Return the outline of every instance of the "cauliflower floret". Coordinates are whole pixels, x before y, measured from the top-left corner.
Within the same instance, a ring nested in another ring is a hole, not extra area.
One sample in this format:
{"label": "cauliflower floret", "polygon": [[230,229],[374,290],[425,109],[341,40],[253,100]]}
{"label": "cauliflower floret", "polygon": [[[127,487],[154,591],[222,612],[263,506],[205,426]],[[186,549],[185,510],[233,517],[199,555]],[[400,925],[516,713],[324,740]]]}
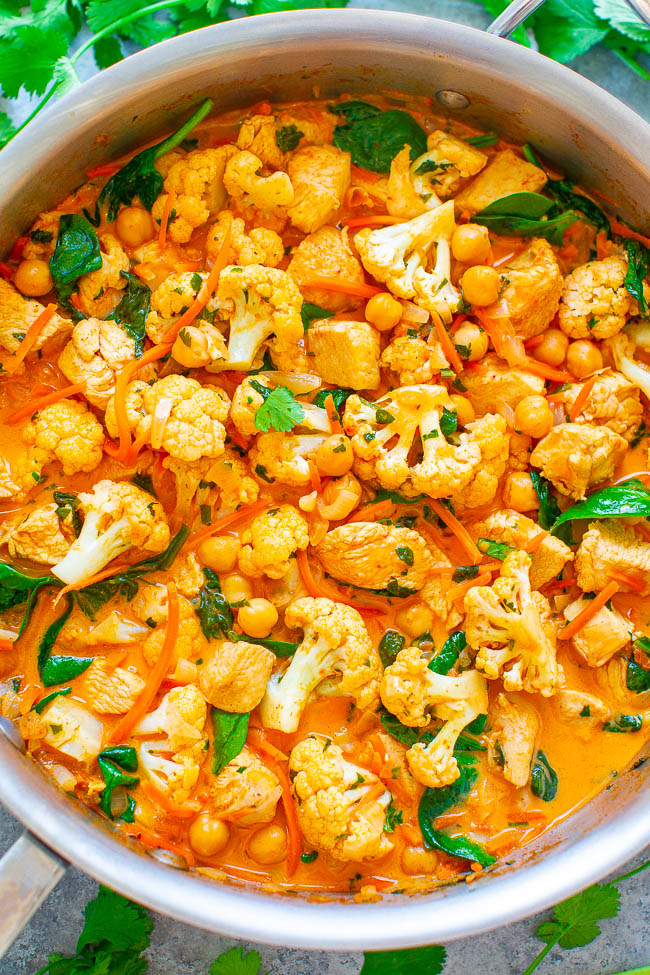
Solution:
{"label": "cauliflower floret", "polygon": [[332,145],[312,146],[299,149],[291,155],[286,169],[294,190],[294,201],[287,211],[291,223],[306,234],[313,233],[325,224],[330,222],[341,206],[350,183],[350,154]]}
{"label": "cauliflower floret", "polygon": [[486,416],[467,424],[465,428],[468,433],[460,435],[470,437],[473,445],[479,447],[481,454],[481,461],[471,480],[458,494],[454,495],[454,505],[457,510],[474,508],[490,503],[496,495],[501,480],[509,460],[509,438],[505,419],[500,415],[487,414]]}
{"label": "cauliflower floret", "polygon": [[29,233],[22,254],[24,260],[42,259],[48,262],[54,252],[59,232],[60,219],[65,211],[61,210],[44,211],[38,216]]}
{"label": "cauliflower floret", "polygon": [[427,138],[428,151],[416,159],[411,166],[411,177],[417,193],[425,197],[430,193],[444,200],[455,195],[463,183],[480,172],[486,166],[487,156],[478,149],[448,133],[441,130],[434,130]]}
{"label": "cauliflower floret", "polygon": [[222,211],[217,217],[206,238],[206,256],[214,262],[220,254],[226,232],[230,225],[230,239],[228,252],[225,258],[225,263],[243,266],[254,264],[275,267],[281,262],[284,256],[284,249],[282,238],[274,231],[263,227],[253,228],[247,235],[243,218],[234,218],[229,211]]}
{"label": "cauliflower floret", "polygon": [[[16,290],[12,284],[0,276],[0,343],[10,354],[17,350],[30,326],[46,307],[38,301],[26,298]],[[55,334],[68,332],[72,327],[72,322],[55,313],[49,321],[41,330],[33,348],[38,351]]]}
{"label": "cauliflower floret", "polygon": [[454,202],[457,212],[468,210],[473,215],[497,200],[516,192],[539,192],[547,181],[547,175],[541,168],[526,161],[510,149],[495,153],[485,168],[466,186],[455,197]]}
{"label": "cauliflower floret", "polygon": [[491,587],[474,587],[465,596],[465,628],[468,645],[477,652],[474,666],[492,680],[502,678],[505,691],[523,690],[552,697],[559,685],[561,672],[556,659],[556,626],[552,619],[549,601],[537,591],[532,592],[529,579],[530,559],[526,553],[517,551],[508,554],[502,565],[500,576]]}
{"label": "cauliflower floret", "polygon": [[109,233],[99,235],[99,241],[102,253],[102,266],[98,270],[82,275],[78,280],[78,287],[81,309],[86,316],[96,316],[102,319],[115,305],[115,293],[124,289],[127,284],[127,279],[122,272],[129,272],[131,266],[129,257],[118,238]]}
{"label": "cauliflower floret", "polygon": [[[558,310],[564,284],[561,272],[552,247],[545,239],[534,238],[520,254],[499,269],[505,286],[500,298],[516,333],[525,339],[538,335],[548,328]],[[490,315],[490,308],[486,308],[486,314]]]}
{"label": "cauliflower floret", "polygon": [[[208,276],[206,272],[181,272],[175,271],[166,277],[152,293],[150,303],[150,311],[147,317],[146,329],[148,337],[155,343],[162,342],[165,333],[184,312],[192,305]],[[213,313],[219,306],[215,298],[211,296],[205,307],[208,312]]]}
{"label": "cauliflower floret", "polygon": [[571,339],[606,339],[619,333],[624,326],[630,314],[636,314],[637,306],[624,284],[627,271],[627,261],[621,254],[615,254],[598,261],[592,261],[575,269],[566,277],[558,317],[560,327]]}
{"label": "cauliflower floret", "polygon": [[73,534],[67,524],[59,518],[57,503],[52,503],[31,508],[26,515],[20,515],[18,520],[13,519],[3,522],[0,527],[0,544],[7,544],[9,554],[12,558],[18,556],[40,563],[52,565],[60,561],[68,552]]}
{"label": "cauliflower floret", "polygon": [[289,504],[283,504],[258,515],[241,537],[242,545],[238,558],[239,569],[243,574],[252,578],[259,578],[263,575],[273,579],[280,579],[286,575],[291,565],[290,560],[296,551],[305,551],[309,544],[309,534],[307,521],[297,508]]}
{"label": "cauliflower floret", "polygon": [[487,685],[485,678],[475,670],[468,670],[458,676],[441,675],[431,670],[419,647],[408,647],[398,653],[394,663],[385,669],[381,685],[381,700],[385,707],[405,725],[411,727],[423,727],[429,724],[431,715],[445,722],[432,740],[427,742],[418,742],[408,750],[407,758],[411,772],[418,781],[433,789],[452,783],[460,776],[459,768],[453,753],[457,738],[463,729],[479,715],[487,713],[488,704]]}
{"label": "cauliflower floret", "polygon": [[[633,636],[633,626],[618,611],[605,605],[583,625],[580,631],[573,636],[572,641],[575,649],[590,667],[600,667],[606,663],[629,643]],[[565,607],[563,611],[566,621],[571,621],[584,609],[588,606],[589,600],[582,596]]]}
{"label": "cauliflower floret", "polygon": [[545,386],[544,379],[523,370],[511,367],[494,353],[488,353],[480,362],[473,364],[471,369],[465,369],[461,374],[460,379],[466,390],[465,394],[479,416],[496,409],[499,404],[506,403],[514,409],[524,397],[532,395],[543,395]]}
{"label": "cauliflower floret", "polygon": [[[150,666],[154,666],[160,655],[164,641],[166,627],[161,624],[166,623],[168,612],[166,587],[150,586],[140,590],[133,602],[133,610],[144,620],[151,620],[157,624],[148,637],[143,647],[143,657]],[[169,669],[172,674],[179,660],[189,660],[193,662],[206,656],[208,652],[208,645],[193,607],[186,598],[179,598],[180,613],[178,637],[175,644],[173,657]]]}
{"label": "cauliflower floret", "polygon": [[620,333],[602,344],[610,351],[616,367],[626,378],[632,384],[636,385],[643,393],[647,399],[650,399],[650,368],[646,363],[635,359],[635,353],[637,346],[644,349],[645,343],[638,341],[639,337],[637,330],[630,329],[630,334]]}
{"label": "cauliflower floret", "polygon": [[138,737],[151,735],[164,737],[140,741],[136,747],[140,769],[160,792],[167,794],[178,804],[187,800],[198,780],[203,762],[207,756],[205,726],[207,714],[206,702],[198,688],[192,684],[181,687],[175,687],[165,695],[156,710],[147,714],[134,729],[132,734]]}
{"label": "cauliflower floret", "polygon": [[188,599],[192,599],[197,595],[204,584],[204,577],[202,568],[195,554],[191,552],[185,558],[179,559],[178,556],[173,565],[172,577],[178,592]]}
{"label": "cauliflower floret", "polygon": [[367,860],[379,857],[390,851],[392,845],[384,831],[386,811],[392,796],[387,789],[375,800],[361,804],[361,800],[378,782],[377,777],[367,770],[345,760],[341,748],[325,737],[310,735],[294,747],[290,755],[289,768],[293,791],[297,801],[296,809],[301,830],[309,844],[339,860]]}
{"label": "cauliflower floret", "polygon": [[[459,306],[460,295],[451,283],[450,241],[455,229],[454,204],[450,201],[405,223],[376,230],[365,228],[355,235],[355,244],[364,266],[378,281],[385,282],[389,290],[398,297],[412,299],[428,311],[438,313],[447,323]],[[426,269],[433,258],[433,269]]]}
{"label": "cauliflower floret", "polygon": [[275,774],[265,766],[252,750],[245,746],[242,750],[211,782],[209,789],[209,807],[212,814],[217,818],[228,821],[232,819],[237,825],[248,826],[272,822],[276,809],[282,791],[279,781]]}
{"label": "cauliflower floret", "polygon": [[207,480],[216,484],[220,494],[220,506],[219,510],[221,514],[229,513],[241,505],[247,505],[255,503],[259,495],[259,485],[250,475],[246,463],[232,448],[227,446],[221,456],[213,462],[206,475]]}
{"label": "cauliflower floret", "polygon": [[265,727],[277,729],[288,733],[296,731],[310,694],[326,678],[339,678],[336,687],[339,694],[352,696],[360,709],[375,708],[378,700],[381,661],[369,637],[361,615],[352,607],[323,598],[304,597],[292,602],[286,610],[284,621],[288,628],[301,628],[304,632],[303,640],[287,667],[272,674],[260,707],[260,716]]}
{"label": "cauliflower floret", "polygon": [[353,254],[346,234],[331,226],[326,226],[304,238],[293,251],[291,260],[287,269],[301,288],[305,300],[334,313],[338,313],[355,309],[363,303],[364,299],[346,294],[318,288],[302,286],[302,281],[317,276],[343,279],[359,285],[366,283],[361,264]]}
{"label": "cauliflower floret", "polygon": [[254,115],[243,120],[236,141],[237,148],[254,154],[261,160],[265,167],[276,170],[284,168],[285,158],[285,153],[279,146],[276,138],[277,130],[275,117],[271,115]]}
{"label": "cauliflower floret", "polygon": [[[485,538],[517,548],[525,549],[528,542],[540,533],[539,526],[530,518],[512,509],[503,509],[492,514],[484,521],[475,524],[472,528],[472,534],[475,539]],[[560,574],[566,564],[574,560],[574,554],[565,543],[551,535],[547,535],[531,554],[530,581],[532,589],[538,589]]]}
{"label": "cauliflower floret", "polygon": [[356,390],[369,389],[376,389],[380,383],[379,361],[380,357],[380,335],[368,322],[340,320],[332,322],[328,320],[313,321],[306,335],[307,347],[313,367],[325,382]]}
{"label": "cauliflower floret", "polygon": [[627,450],[627,441],[607,427],[588,424],[563,423],[554,427],[536,446],[530,456],[531,465],[540,469],[544,477],[551,481],[559,492],[577,500],[584,499],[588,488],[594,487],[611,478]]}
{"label": "cauliflower floret", "polygon": [[168,223],[167,232],[173,242],[182,244],[189,241],[194,230],[201,226],[224,206],[226,199],[224,184],[224,172],[228,161],[238,153],[234,146],[228,145],[215,148],[194,150],[171,165],[164,181],[164,192],[159,195],[152,208],[152,216],[160,223],[169,192],[174,192],[172,212]]}
{"label": "cauliflower floret", "polygon": [[321,435],[309,434],[299,435],[276,432],[259,435],[250,452],[249,456],[252,470],[263,480],[269,483],[273,481],[298,486],[309,484],[311,479],[309,461],[327,437]]}
{"label": "cauliflower floret", "polygon": [[218,300],[225,309],[230,308],[230,330],[228,342],[228,358],[222,367],[232,370],[249,371],[256,356],[262,356],[262,346],[267,344],[275,366],[283,370],[292,370],[300,353],[299,343],[304,333],[301,317],[302,297],[294,280],[287,272],[258,265],[250,265],[246,267],[228,266],[221,274],[218,287]]}
{"label": "cauliflower floret", "polygon": [[39,470],[46,464],[55,460],[59,462],[65,475],[93,471],[99,464],[102,458],[104,439],[104,432],[101,425],[86,404],[67,399],[47,406],[37,413],[22,431],[22,441],[33,449],[29,453],[29,470]]}
{"label": "cauliflower floret", "polygon": [[174,474],[176,495],[175,502],[175,513],[184,523],[189,517],[191,508],[194,503],[200,504],[206,502],[211,490],[216,485],[207,477],[214,463],[213,459],[209,457],[204,457],[192,462],[177,459],[171,456],[166,456],[162,462],[162,467]]}
{"label": "cauliflower floret", "polygon": [[245,150],[237,153],[229,160],[224,172],[224,183],[227,191],[234,203],[241,207],[253,206],[258,210],[273,215],[277,208],[285,208],[293,204],[295,197],[294,189],[290,177],[284,172],[278,171],[266,176],[262,175],[263,164],[261,159],[251,152]]}
{"label": "cauliflower floret", "polygon": [[[196,380],[178,375],[171,375],[156,381],[151,385],[136,379],[128,385],[126,396],[126,412],[132,432],[137,439],[146,438],[154,449],[162,449],[176,459],[191,462],[203,457],[215,458],[223,454],[226,434],[224,423],[228,415],[230,402],[225,392],[217,386],[203,386]],[[115,438],[118,434],[114,396],[108,403],[105,420],[108,431]]]}
{"label": "cauliflower floret", "polygon": [[431,344],[418,337],[403,335],[395,338],[384,350],[381,356],[380,364],[384,367],[390,369],[399,376],[400,385],[428,384],[434,377],[438,378],[441,369],[448,368],[449,364],[443,353],[439,342],[435,341]]}
{"label": "cauliflower floret", "polygon": [[139,641],[149,635],[151,629],[125,617],[117,610],[111,611],[99,624],[93,625],[87,616],[79,610],[75,609],[65,623],[61,630],[57,639],[57,644],[67,651],[74,653],[85,650],[89,646],[94,646],[100,644],[131,644]]}
{"label": "cauliflower floret", "polygon": [[210,704],[225,711],[239,713],[248,713],[260,704],[265,692],[276,659],[273,652],[257,644],[253,644],[242,640],[238,642],[225,642],[206,659],[200,669],[199,687]]}
{"label": "cauliflower floret", "polygon": [[424,585],[434,565],[434,561],[423,537],[416,530],[375,522],[357,522],[347,525],[341,525],[329,531],[313,550],[327,573],[341,582],[362,588],[417,591]]}
{"label": "cauliflower floret", "polygon": [[47,730],[43,738],[45,744],[78,762],[89,763],[96,759],[102,747],[104,725],[81,704],[69,697],[59,696],[43,709],[40,717]]}
{"label": "cauliflower floret", "polygon": [[170,542],[170,532],[162,506],[146,492],[129,483],[118,483],[108,480],[102,480],[95,485],[92,493],[80,493],[78,497],[84,518],[82,530],[65,557],[53,569],[53,574],[67,584],[77,584],[93,576],[119,555],[134,547],[153,553],[163,552]]}
{"label": "cauliflower floret", "polygon": [[83,676],[83,688],[84,694],[92,709],[99,714],[124,714],[130,711],[145,686],[145,681],[136,673],[130,670],[119,667],[113,669],[97,657]]}
{"label": "cauliflower floret", "polygon": [[491,728],[487,738],[493,763],[502,767],[504,778],[518,788],[525,787],[529,783],[536,740],[540,727],[540,721],[536,712],[530,703],[522,695],[514,699],[500,693],[491,711]]}
{"label": "cauliflower floret", "polygon": [[[644,593],[650,592],[650,545],[627,519],[607,519],[590,523],[577,551],[575,561],[578,585],[585,592],[598,592],[605,588],[611,580],[611,572],[616,571],[635,580],[641,586]],[[619,581],[619,585],[622,590],[628,589],[625,583]]]}
{"label": "cauliflower floret", "polygon": [[[73,384],[82,383],[84,395],[89,402],[104,411],[109,399],[114,394],[116,377],[126,365],[135,360],[135,342],[118,323],[88,317],[74,327],[70,340],[58,357],[58,365],[65,377]],[[148,365],[141,371],[140,378],[146,382],[155,375],[153,365]]]}
{"label": "cauliflower floret", "polygon": [[[411,148],[408,144],[393,158],[386,187],[386,207],[389,214],[408,220],[418,216],[435,207],[440,205],[441,201],[432,188],[422,193],[415,191],[414,180],[420,179],[414,166],[413,181],[411,177]],[[427,162],[425,170],[427,174],[432,170]]]}
{"label": "cauliflower floret", "polygon": [[[638,387],[621,373],[609,369],[597,375],[587,398],[578,415],[573,418],[573,422],[582,423],[593,423],[606,426],[629,442],[632,441],[642,420],[643,409],[640,400]],[[580,393],[584,384],[576,383],[570,385],[563,393],[567,409],[571,407]]]}

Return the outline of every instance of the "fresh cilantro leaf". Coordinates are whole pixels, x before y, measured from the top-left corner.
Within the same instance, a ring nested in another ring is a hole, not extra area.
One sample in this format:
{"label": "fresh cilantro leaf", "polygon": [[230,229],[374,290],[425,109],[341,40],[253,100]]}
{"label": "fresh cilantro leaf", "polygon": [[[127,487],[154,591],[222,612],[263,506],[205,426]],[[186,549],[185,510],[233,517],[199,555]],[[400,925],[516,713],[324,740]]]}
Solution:
{"label": "fresh cilantro leaf", "polygon": [[447,955],[444,947],[435,945],[398,951],[376,952],[366,952],[364,956],[364,963],[359,975],[440,975],[444,967]]}
{"label": "fresh cilantro leaf", "polygon": [[218,775],[227,764],[240,753],[246,741],[250,715],[246,713],[232,713],[213,707],[212,712],[214,735],[212,769],[214,775]]}
{"label": "fresh cilantro leaf", "polygon": [[595,0],[594,5],[595,15],[607,21],[618,31],[635,41],[645,43],[650,42],[650,29],[635,14],[625,0]]}
{"label": "fresh cilantro leaf", "polygon": [[547,56],[564,63],[568,63],[586,52],[605,37],[609,29],[609,25],[597,17],[594,11],[593,0],[548,0],[543,11],[533,21],[535,36],[541,52]]}
{"label": "fresh cilantro leaf", "polygon": [[209,975],[258,975],[262,960],[258,952],[254,950],[247,952],[240,946],[236,946],[221,954],[209,967]]}
{"label": "fresh cilantro leaf", "polygon": [[99,39],[95,44],[93,50],[95,61],[99,70],[109,67],[123,59],[123,52],[119,40],[113,36],[107,36]]}
{"label": "fresh cilantro leaf", "polygon": [[277,386],[272,391],[253,380],[252,384],[258,393],[263,390],[264,401],[258,408],[255,414],[255,425],[260,431],[267,432],[271,429],[281,432],[287,432],[291,430],[304,419],[304,410],[291,391],[285,387]]}
{"label": "fresh cilantro leaf", "polygon": [[587,945],[597,937],[601,932],[598,922],[602,920],[615,917],[618,913],[620,904],[620,895],[614,884],[595,884],[584,891],[558,904],[554,909],[554,917],[552,921],[543,923],[537,930],[537,936],[546,943],[558,943],[566,949]]}
{"label": "fresh cilantro leaf", "polygon": [[78,954],[89,946],[106,942],[116,949],[142,952],[148,947],[153,924],[145,909],[105,887],[101,886],[95,899],[88,904],[85,911],[85,924],[77,946]]}
{"label": "fresh cilantro leaf", "polygon": [[134,274],[122,271],[121,276],[127,280],[127,286],[119,302],[111,314],[106,319],[117,322],[127,335],[135,341],[135,355],[137,359],[143,354],[146,323],[150,308],[151,289]]}
{"label": "fresh cilantro leaf", "polygon": [[70,58],[66,57],[61,57],[56,63],[54,67],[53,80],[56,87],[56,97],[59,98],[76,88],[81,84],[81,80]]}
{"label": "fresh cilantro leaf", "polygon": [[386,810],[385,822],[384,827],[384,832],[389,833],[393,833],[396,827],[403,823],[403,812],[395,806],[393,797],[391,797],[389,804]]}
{"label": "fresh cilantro leaf", "polygon": [[33,26],[26,26],[15,29],[12,38],[0,40],[0,87],[7,98],[16,98],[22,88],[30,94],[42,94],[51,82],[57,62],[67,54],[68,42],[65,36],[55,29],[44,29]]}

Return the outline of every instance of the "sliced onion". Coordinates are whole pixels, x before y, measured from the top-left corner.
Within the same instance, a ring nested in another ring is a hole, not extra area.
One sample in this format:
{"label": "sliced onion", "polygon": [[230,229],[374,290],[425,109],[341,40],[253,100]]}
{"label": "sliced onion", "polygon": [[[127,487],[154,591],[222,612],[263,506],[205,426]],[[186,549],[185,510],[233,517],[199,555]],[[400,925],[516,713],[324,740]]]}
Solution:
{"label": "sliced onion", "polygon": [[563,403],[557,403],[552,405],[552,409],[554,426],[557,426],[565,422],[566,422],[566,417]]}
{"label": "sliced onion", "polygon": [[498,403],[497,409],[498,413],[503,417],[510,428],[514,430],[515,424],[515,415],[514,410],[509,403],[502,401]]}
{"label": "sliced onion", "polygon": [[318,497],[318,493],[314,490],[308,494],[301,496],[298,501],[298,505],[301,510],[307,512],[311,512],[315,510]]}
{"label": "sliced onion", "polygon": [[156,404],[153,415],[150,438],[151,447],[157,450],[161,448],[165,428],[170,416],[174,403],[173,399],[169,397],[162,397]]}
{"label": "sliced onion", "polygon": [[326,410],[324,408],[318,407],[312,404],[300,402],[303,409],[304,418],[300,421],[299,426],[312,430],[329,434],[331,433],[331,422]]}
{"label": "sliced onion", "polygon": [[[56,765],[50,767],[49,772],[61,789],[65,792],[73,792],[76,786],[77,782],[76,778],[69,769],[62,765]],[[118,811],[122,812],[126,809],[126,801],[123,809]]]}
{"label": "sliced onion", "polygon": [[424,324],[429,320],[430,316],[429,312],[408,300],[401,301],[403,309],[402,320],[415,323]]}
{"label": "sliced onion", "polygon": [[267,379],[274,386],[283,385],[296,395],[305,394],[320,388],[322,381],[319,376],[312,374],[294,372],[272,371],[258,373],[257,375],[261,378]]}

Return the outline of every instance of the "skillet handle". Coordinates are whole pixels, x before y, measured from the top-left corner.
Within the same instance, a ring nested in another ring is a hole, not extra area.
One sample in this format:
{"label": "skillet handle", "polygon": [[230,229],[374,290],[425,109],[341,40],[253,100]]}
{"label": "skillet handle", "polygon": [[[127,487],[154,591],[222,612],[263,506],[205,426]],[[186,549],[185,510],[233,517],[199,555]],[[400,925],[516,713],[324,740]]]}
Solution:
{"label": "skillet handle", "polygon": [[0,959],[4,955],[44,900],[64,875],[68,864],[30,833],[25,831],[0,860]]}
{"label": "skillet handle", "polygon": [[546,0],[514,0],[486,29],[487,33],[493,34],[500,37],[507,37],[511,35],[515,29],[524,23],[526,19],[540,7]]}

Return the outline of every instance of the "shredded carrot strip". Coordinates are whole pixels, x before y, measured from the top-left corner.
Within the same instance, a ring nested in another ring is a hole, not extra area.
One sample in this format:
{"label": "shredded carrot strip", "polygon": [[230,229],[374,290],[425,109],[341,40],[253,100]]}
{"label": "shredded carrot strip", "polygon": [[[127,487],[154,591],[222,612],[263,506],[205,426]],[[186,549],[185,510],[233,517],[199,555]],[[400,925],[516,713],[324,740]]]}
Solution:
{"label": "shredded carrot strip", "polygon": [[42,331],[55,314],[56,310],[56,305],[52,303],[46,306],[39,314],[28,328],[20,345],[4,363],[4,370],[9,373],[14,373],[18,368],[36,343]]}
{"label": "shredded carrot strip", "polygon": [[379,502],[365,506],[347,519],[346,524],[357,522],[363,522],[376,520],[387,516],[394,506],[394,502],[388,498]]}
{"label": "shredded carrot strip", "polygon": [[528,339],[524,340],[524,346],[526,350],[532,349],[536,347],[541,344],[544,340],[544,335],[540,334],[532,337]]}
{"label": "shredded carrot strip", "polygon": [[200,270],[203,266],[203,262],[200,260],[196,260],[177,264],[175,267],[176,270],[180,272],[190,272]]}
{"label": "shredded carrot strip", "polygon": [[168,224],[176,201],[176,193],[172,188],[168,193],[166,198],[161,217],[158,241],[160,248],[164,248],[166,244],[166,240]]}
{"label": "shredded carrot strip", "polygon": [[28,240],[27,236],[20,236],[16,241],[13,247],[9,258],[14,261],[20,261],[22,258],[24,250]]}
{"label": "shredded carrot strip", "polygon": [[170,581],[167,585],[168,601],[168,614],[165,635],[159,656],[146,681],[145,686],[130,710],[117,724],[111,732],[108,738],[109,742],[120,742],[124,740],[147,712],[152,703],[169,668],[178,637],[180,610],[180,603],[174,583]]}
{"label": "shredded carrot strip", "polygon": [[484,554],[478,548],[465,528],[449,510],[437,500],[433,499],[429,499],[428,504],[437,516],[456,537],[459,541],[464,549],[470,557],[472,563],[481,563],[484,559]]}
{"label": "shredded carrot strip", "polygon": [[279,761],[288,761],[288,756],[269,741],[268,741],[265,733],[263,729],[255,727],[249,727],[248,736],[251,745],[256,749],[266,754]]}
{"label": "shredded carrot strip", "polygon": [[146,431],[136,437],[131,446],[124,461],[126,466],[132,466],[136,461],[140,452],[145,445],[149,437],[149,432]]}
{"label": "shredded carrot strip", "polygon": [[525,361],[522,365],[524,369],[542,378],[563,383],[568,382],[572,382],[574,378],[569,372],[556,369],[531,357],[526,357]]}
{"label": "shredded carrot strip", "polygon": [[118,172],[121,167],[119,163],[111,162],[113,163],[105,163],[97,166],[86,171],[87,178],[92,179],[98,177],[109,177]]}
{"label": "shredded carrot strip", "polygon": [[495,351],[500,357],[505,359],[511,367],[522,365],[527,361],[523,342],[521,338],[517,336],[511,322],[508,317],[489,317],[483,310],[475,308],[473,313],[487,333],[493,344]]}
{"label": "shredded carrot strip", "polygon": [[434,827],[437,829],[441,829],[462,822],[462,820],[467,818],[468,814],[468,810],[462,810],[462,811],[445,814],[437,817],[434,821]]}
{"label": "shredded carrot strip", "polygon": [[650,238],[634,230],[616,218],[610,216],[610,224],[613,231],[619,236],[626,238],[630,238],[639,241],[647,247],[650,247]]}
{"label": "shredded carrot strip", "polygon": [[219,251],[207,278],[197,296],[185,313],[164,333],[162,342],[173,342],[181,329],[190,325],[203,309],[217,288],[221,272],[227,264],[230,251],[230,242],[232,230],[232,219],[228,225]]}
{"label": "shredded carrot strip", "polygon": [[368,226],[388,226],[403,222],[403,218],[387,215],[379,215],[373,216],[370,215],[366,216],[362,216],[348,220],[343,222],[343,225],[351,229],[354,228]]}
{"label": "shredded carrot strip", "polygon": [[355,813],[379,798],[387,791],[387,788],[383,781],[378,781],[372,786],[368,790],[356,804],[355,807]]}
{"label": "shredded carrot strip", "polygon": [[131,448],[131,431],[127,412],[126,401],[127,388],[133,377],[141,368],[167,355],[171,350],[171,344],[159,344],[151,348],[138,359],[128,363],[121,371],[116,379],[114,399],[115,415],[119,439],[119,450],[115,457],[124,463]]}
{"label": "shredded carrot strip", "polygon": [[507,820],[511,822],[539,821],[545,822],[549,819],[544,813],[538,810],[530,809],[531,810],[513,809],[507,812]]}
{"label": "shredded carrot strip", "polygon": [[569,417],[571,422],[575,422],[576,418],[580,413],[588,400],[596,381],[596,374],[587,380],[583,385],[569,411]]}
{"label": "shredded carrot strip", "polygon": [[126,564],[112,564],[110,568],[105,569],[82,581],[77,583],[67,585],[58,591],[54,603],[55,605],[66,595],[70,592],[79,590],[117,574],[127,567]]}
{"label": "shredded carrot strip", "polygon": [[523,547],[526,552],[530,554],[537,550],[543,542],[550,534],[550,532],[546,530],[541,530],[533,536],[525,543]]}
{"label": "shredded carrot strip", "polygon": [[13,640],[5,638],[1,638],[0,641],[0,651],[9,651],[13,648],[14,642]]}
{"label": "shredded carrot strip", "polygon": [[362,297],[370,298],[377,294],[382,293],[382,288],[367,284],[362,284],[335,277],[317,276],[312,276],[299,281],[301,289],[308,288],[319,288],[352,295]]}
{"label": "shredded carrot strip", "polygon": [[185,549],[193,550],[199,546],[205,539],[210,537],[214,534],[219,533],[238,521],[243,520],[256,514],[270,507],[271,502],[267,500],[260,500],[254,504],[241,507],[237,511],[219,518],[211,525],[197,531],[193,537],[189,538],[185,544]]}
{"label": "shredded carrot strip", "polygon": [[453,370],[458,374],[463,371],[463,363],[457,350],[447,331],[439,314],[433,312],[432,318],[437,336],[440,342],[443,353],[449,362]]}
{"label": "shredded carrot strip", "polygon": [[11,280],[13,276],[13,270],[10,266],[5,263],[0,261],[0,276],[7,280]]}
{"label": "shredded carrot strip", "polygon": [[544,588],[548,592],[553,592],[557,590],[559,591],[570,588],[576,585],[576,578],[569,578],[571,579],[553,580],[545,584]]}
{"label": "shredded carrot strip", "polygon": [[466,594],[472,587],[485,585],[490,583],[492,578],[492,571],[480,572],[474,579],[467,580],[452,587],[447,591],[446,596],[448,601],[453,601]]}
{"label": "shredded carrot strip", "polygon": [[156,275],[155,271],[152,270],[152,263],[140,263],[133,265],[132,269],[134,273],[144,281],[149,281],[154,279]]}
{"label": "shredded carrot strip", "polygon": [[322,490],[322,483],[319,471],[315,463],[310,459],[308,459],[308,465],[312,489],[318,494],[320,494]]}
{"label": "shredded carrot strip", "polygon": [[386,760],[387,756],[386,748],[378,733],[375,733],[369,736],[369,740],[373,748],[378,754],[383,764]]}
{"label": "shredded carrot strip", "polygon": [[405,822],[400,825],[401,831],[407,841],[410,845],[417,846],[422,844],[422,836],[419,830],[411,823]]}
{"label": "shredded carrot strip", "polygon": [[296,556],[298,566],[302,581],[310,596],[317,598],[329,598],[328,593],[318,585],[311,571],[311,568],[305,551],[297,551]]}
{"label": "shredded carrot strip", "polygon": [[185,819],[194,818],[201,810],[201,804],[195,801],[191,801],[184,804],[177,804],[170,800],[166,795],[155,788],[152,783],[146,781],[141,783],[141,787],[148,797],[165,811],[178,818]]}
{"label": "shredded carrot strip", "polygon": [[9,424],[14,424],[33,415],[44,407],[52,404],[81,392],[85,389],[82,384],[74,384],[60,389],[32,401],[13,412],[6,418],[5,422]]}
{"label": "shredded carrot strip", "polygon": [[171,843],[166,838],[145,830],[138,826],[132,826],[126,825],[121,827],[123,831],[127,836],[138,839],[140,843],[154,849],[163,849],[182,857],[186,860],[189,866],[193,866],[196,862],[194,857],[188,847]]}
{"label": "shredded carrot strip", "polygon": [[343,432],[337,410],[334,402],[333,395],[330,393],[326,398],[324,402],[324,407],[327,413],[331,428],[332,434],[340,434]]}
{"label": "shredded carrot strip", "polygon": [[631,576],[625,573],[611,568],[609,573],[612,578],[633,592],[642,593],[646,587],[642,581]]}
{"label": "shredded carrot strip", "polygon": [[607,602],[611,598],[619,591],[619,583],[612,581],[588,603],[586,607],[578,613],[576,617],[567,624],[558,634],[558,639],[567,640],[571,638],[583,628],[589,621]]}
{"label": "shredded carrot strip", "polygon": [[506,848],[511,849],[520,844],[523,840],[522,834],[516,828],[510,828],[504,830],[485,841],[484,846],[488,853],[495,853]]}
{"label": "shredded carrot strip", "polygon": [[288,832],[289,848],[286,861],[287,865],[287,874],[292,877],[298,866],[302,846],[301,833],[298,823],[296,811],[292,795],[289,777],[285,768],[279,764],[269,755],[263,752],[259,756],[266,766],[276,775],[282,789],[282,801]]}

